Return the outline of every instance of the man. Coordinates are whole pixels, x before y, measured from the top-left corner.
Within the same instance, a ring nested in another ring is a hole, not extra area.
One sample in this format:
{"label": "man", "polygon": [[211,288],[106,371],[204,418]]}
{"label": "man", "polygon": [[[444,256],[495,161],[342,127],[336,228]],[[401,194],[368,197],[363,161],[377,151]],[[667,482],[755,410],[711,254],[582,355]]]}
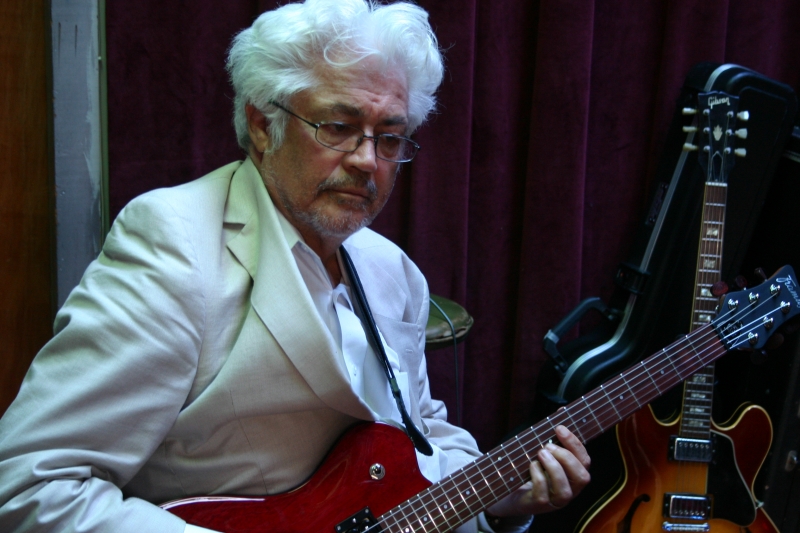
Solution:
{"label": "man", "polygon": [[[360,278],[390,365],[412,421],[432,445],[431,454],[417,453],[421,472],[433,482],[473,460],[479,453],[471,435],[447,423],[443,404],[430,398],[423,350],[429,300],[424,276],[396,246],[366,228],[389,198],[400,163],[413,159],[417,146],[408,137],[434,106],[434,93],[442,78],[442,61],[424,11],[407,3],[375,8],[361,0],[310,0],[266,13],[233,41],[228,66],[236,93],[234,125],[248,157],[183,186],[151,192],[131,202],[114,223],[103,250],[56,317],[56,337],[37,356],[17,398],[0,423],[0,528],[4,531],[199,531],[155,504],[196,494],[273,494],[288,491],[308,479],[338,437],[358,420],[373,420],[403,427],[400,411],[365,332],[368,320],[353,299],[354,275]],[[526,530],[532,514],[562,507],[589,482],[587,453],[576,437],[560,428],[561,446],[546,445],[529,467],[532,481],[478,516],[484,529],[500,532]],[[342,244],[356,267],[350,276],[344,269]],[[476,530],[475,519],[458,530]]]}

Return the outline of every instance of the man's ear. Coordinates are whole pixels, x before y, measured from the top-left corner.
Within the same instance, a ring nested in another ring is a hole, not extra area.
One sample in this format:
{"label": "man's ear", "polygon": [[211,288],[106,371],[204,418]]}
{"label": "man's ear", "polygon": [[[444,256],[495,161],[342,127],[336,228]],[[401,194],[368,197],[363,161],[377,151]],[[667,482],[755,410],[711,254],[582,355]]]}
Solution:
{"label": "man's ear", "polygon": [[251,104],[247,104],[245,109],[247,118],[249,136],[251,140],[252,146],[258,153],[262,153],[269,148],[271,139],[269,133],[268,126],[268,121],[263,113]]}

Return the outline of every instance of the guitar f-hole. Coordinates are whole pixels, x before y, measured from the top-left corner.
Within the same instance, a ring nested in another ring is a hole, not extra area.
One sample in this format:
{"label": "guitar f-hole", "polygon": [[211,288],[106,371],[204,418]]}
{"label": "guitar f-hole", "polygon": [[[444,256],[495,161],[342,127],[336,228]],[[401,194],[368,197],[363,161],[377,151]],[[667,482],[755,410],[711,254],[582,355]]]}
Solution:
{"label": "guitar f-hole", "polygon": [[617,533],[631,533],[631,524],[636,511],[638,507],[641,503],[650,501],[650,496],[645,493],[636,497],[631,504],[628,511],[621,522],[617,524]]}

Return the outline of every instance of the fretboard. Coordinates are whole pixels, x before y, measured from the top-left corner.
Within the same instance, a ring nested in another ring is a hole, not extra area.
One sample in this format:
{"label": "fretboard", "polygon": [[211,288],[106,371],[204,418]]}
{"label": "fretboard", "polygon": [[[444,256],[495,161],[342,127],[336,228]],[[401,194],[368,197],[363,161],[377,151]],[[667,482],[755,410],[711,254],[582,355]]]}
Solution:
{"label": "fretboard", "polygon": [[393,533],[445,532],[453,529],[514,491],[529,479],[529,463],[535,459],[540,448],[555,438],[555,427],[562,424],[585,443],[601,434],[673,387],[707,366],[726,352],[726,348],[711,325],[704,325],[657,353],[649,357],[558,411],[554,414],[398,506],[380,516],[378,521],[382,531]]}
{"label": "fretboard", "polygon": [[[712,286],[721,279],[721,268],[727,193],[727,184],[718,182],[706,182],[705,187],[695,282],[695,296],[693,304],[691,330],[711,322],[715,315],[718,300],[712,293]],[[712,363],[685,382],[679,433],[682,437],[705,440],[710,438],[714,378],[714,364]]]}

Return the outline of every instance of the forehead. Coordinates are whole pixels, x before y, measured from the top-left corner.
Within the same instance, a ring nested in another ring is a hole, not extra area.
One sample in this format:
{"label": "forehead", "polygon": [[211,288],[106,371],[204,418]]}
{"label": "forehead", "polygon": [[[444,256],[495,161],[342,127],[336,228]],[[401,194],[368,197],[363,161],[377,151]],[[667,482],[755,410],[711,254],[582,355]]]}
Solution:
{"label": "forehead", "polygon": [[389,117],[401,118],[407,123],[408,107],[408,93],[405,75],[400,68],[382,68],[377,62],[366,59],[349,68],[320,67],[315,72],[320,83],[318,87],[300,94],[296,103],[305,106],[311,111],[331,116],[351,116],[358,118],[383,121]]}

